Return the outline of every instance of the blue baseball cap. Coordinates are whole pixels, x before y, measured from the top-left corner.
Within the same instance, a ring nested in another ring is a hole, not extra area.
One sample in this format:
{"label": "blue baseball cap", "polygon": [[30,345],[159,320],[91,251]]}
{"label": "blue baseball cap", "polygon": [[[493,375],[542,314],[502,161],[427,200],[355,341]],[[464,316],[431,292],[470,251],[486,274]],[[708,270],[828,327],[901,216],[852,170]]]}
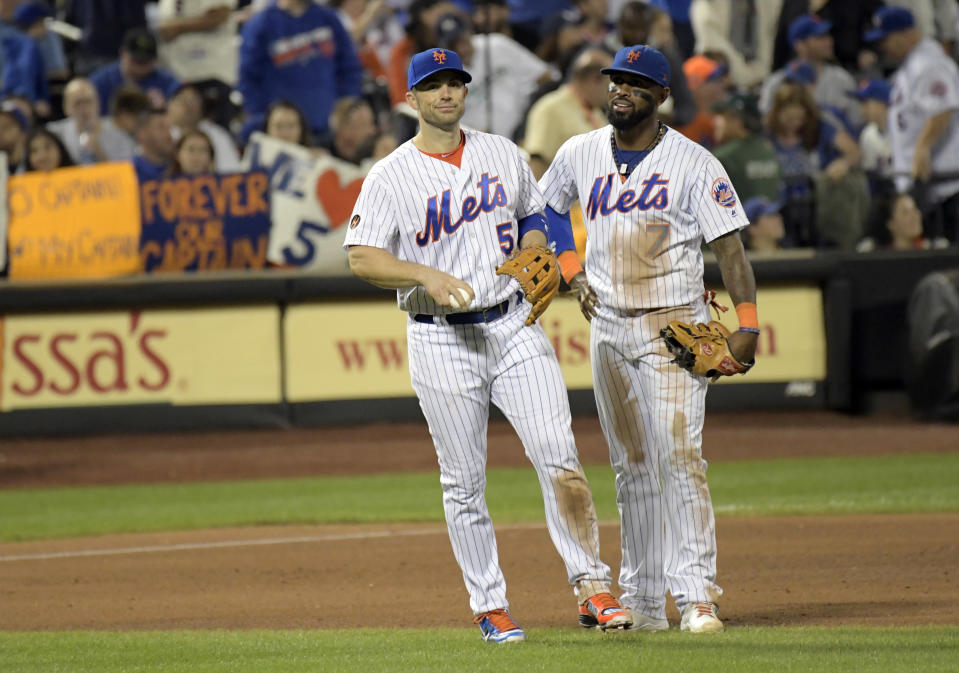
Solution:
{"label": "blue baseball cap", "polygon": [[792,21],[789,26],[787,32],[788,41],[791,46],[795,46],[797,42],[804,40],[810,37],[826,35],[832,28],[832,23],[822,19],[814,14],[806,14]]}
{"label": "blue baseball cap", "polygon": [[669,87],[671,73],[669,63],[663,54],[654,48],[646,45],[635,45],[620,49],[616,54],[612,64],[608,67],[601,70],[601,74],[610,75],[617,73],[621,73],[641,76],[649,79],[664,87]]}
{"label": "blue baseball cap", "polygon": [[412,89],[423,80],[437,72],[449,70],[459,73],[463,78],[465,83],[469,83],[472,79],[471,75],[463,69],[462,60],[456,52],[441,48],[433,48],[415,54],[411,59],[408,71],[408,88]]}
{"label": "blue baseball cap", "polygon": [[49,17],[53,16],[53,12],[45,5],[39,2],[28,2],[19,5],[16,9],[13,15],[13,22],[19,27],[24,30],[29,28],[39,21]]}
{"label": "blue baseball cap", "polygon": [[758,196],[748,199],[743,206],[748,223],[754,223],[761,217],[778,213],[780,212],[783,205],[782,201],[771,201],[767,198],[763,196]]}
{"label": "blue baseball cap", "polygon": [[857,90],[848,93],[849,95],[860,100],[876,100],[888,105],[891,99],[892,87],[886,80],[880,79],[868,79],[862,81]]}
{"label": "blue baseball cap", "polygon": [[882,40],[890,34],[911,28],[915,25],[913,14],[909,10],[899,7],[887,7],[879,8],[873,16],[873,28],[865,32],[864,40],[868,42],[876,42]]}
{"label": "blue baseball cap", "polygon": [[801,84],[814,84],[818,78],[818,74],[815,68],[812,64],[805,60],[795,59],[787,64],[784,70],[784,76],[785,80]]}

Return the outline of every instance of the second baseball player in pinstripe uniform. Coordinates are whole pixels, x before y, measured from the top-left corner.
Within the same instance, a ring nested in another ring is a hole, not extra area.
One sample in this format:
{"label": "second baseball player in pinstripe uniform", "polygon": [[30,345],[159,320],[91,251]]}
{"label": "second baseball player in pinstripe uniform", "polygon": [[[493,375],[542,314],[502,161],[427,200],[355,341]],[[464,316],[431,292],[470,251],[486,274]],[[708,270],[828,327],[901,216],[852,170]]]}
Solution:
{"label": "second baseball player in pinstripe uniform", "polygon": [[545,503],[548,529],[580,602],[579,622],[604,629],[629,626],[632,617],[610,593],[610,570],[599,558],[598,528],[592,498],[573,440],[567,393],[552,345],[540,325],[525,326],[528,309],[514,280],[495,271],[516,249],[546,244],[542,194],[528,166],[513,143],[499,136],[459,129],[470,79],[455,51],[432,49],[414,55],[409,68],[407,101],[419,113],[420,132],[373,167],[363,183],[346,236],[351,269],[356,275],[382,287],[398,288],[398,306],[408,313],[407,334],[411,380],[432,435],[439,462],[445,514],[454,554],[461,568],[476,621],[486,641],[504,643],[527,639],[508,611],[505,581],[498,562],[496,539],[484,495],[489,405],[496,404],[516,429],[539,478]]}
{"label": "second baseball player in pinstripe uniform", "polygon": [[722,631],[716,604],[723,591],[716,582],[716,548],[714,519],[701,446],[707,380],[675,365],[659,333],[670,321],[707,322],[710,308],[704,301],[702,241],[708,242],[720,264],[725,285],[737,307],[741,328],[729,338],[730,349],[741,362],[753,360],[758,332],[753,274],[737,231],[747,223],[736,193],[722,165],[708,151],[658,121],[657,108],[669,96],[669,64],[658,50],[641,45],[623,48],[603,73],[610,75],[608,126],[570,139],[564,144],[540,182],[546,201],[551,233],[560,251],[573,248],[567,222],[570,205],[579,199],[587,232],[586,274],[564,262],[564,275],[579,292],[581,307],[591,322],[591,354],[596,401],[615,473],[622,530],[621,602],[633,611],[634,629],[666,630],[665,595],[668,589],[682,615],[681,629],[697,632]]}

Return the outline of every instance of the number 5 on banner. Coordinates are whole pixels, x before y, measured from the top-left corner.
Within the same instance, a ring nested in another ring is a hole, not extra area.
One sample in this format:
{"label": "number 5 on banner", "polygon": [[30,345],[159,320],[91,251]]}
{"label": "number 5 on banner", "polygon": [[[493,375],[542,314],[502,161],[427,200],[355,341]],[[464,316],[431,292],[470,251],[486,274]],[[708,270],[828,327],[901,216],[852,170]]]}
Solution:
{"label": "number 5 on banner", "polygon": [[301,221],[295,236],[296,241],[302,244],[303,252],[298,254],[294,249],[292,245],[286,246],[282,249],[283,258],[286,263],[298,266],[303,266],[312,262],[316,254],[316,245],[307,232],[315,232],[319,234],[324,235],[330,231],[328,227],[305,220]]}

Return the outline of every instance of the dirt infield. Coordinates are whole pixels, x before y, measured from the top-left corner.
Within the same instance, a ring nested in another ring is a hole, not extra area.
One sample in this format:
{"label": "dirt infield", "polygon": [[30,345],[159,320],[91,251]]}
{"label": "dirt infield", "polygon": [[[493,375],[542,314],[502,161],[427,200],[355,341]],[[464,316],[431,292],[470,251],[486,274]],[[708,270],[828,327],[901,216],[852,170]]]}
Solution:
{"label": "dirt infield", "polygon": [[[0,630],[222,628],[330,628],[375,625],[401,627],[469,624],[466,594],[442,525],[396,525],[384,527],[328,526],[261,528],[132,535],[0,545]],[[721,609],[729,625],[959,624],[959,584],[954,567],[959,554],[959,514],[866,516],[719,518],[719,583],[727,590]],[[182,434],[46,440],[6,440],[0,449],[0,488],[16,488],[60,485],[166,482],[437,469],[425,425],[412,423],[347,429]],[[856,418],[823,413],[710,414],[705,434],[705,456],[712,461],[742,458],[956,451],[957,426],[916,424],[905,418]],[[498,527],[500,552],[515,616],[528,628],[575,624],[575,605],[561,565],[542,524]],[[490,430],[490,464],[525,465],[520,445],[505,423],[493,423]],[[573,425],[585,464],[606,461],[605,445],[595,419],[577,418]],[[611,523],[601,527],[603,556],[618,569],[618,529]]]}

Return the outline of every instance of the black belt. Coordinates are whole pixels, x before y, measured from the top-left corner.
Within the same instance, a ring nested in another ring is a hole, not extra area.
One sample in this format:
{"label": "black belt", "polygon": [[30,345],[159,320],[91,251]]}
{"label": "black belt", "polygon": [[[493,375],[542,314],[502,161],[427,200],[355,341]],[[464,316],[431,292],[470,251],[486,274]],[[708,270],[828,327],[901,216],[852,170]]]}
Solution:
{"label": "black belt", "polygon": [[[512,298],[510,298],[497,305],[473,312],[450,313],[440,317],[445,319],[446,323],[454,325],[461,324],[471,324],[486,323],[494,321],[506,315],[509,309],[510,302]],[[429,314],[414,314],[411,318],[415,321],[428,324],[435,324],[434,316]],[[519,300],[523,297],[521,292],[514,297]]]}

